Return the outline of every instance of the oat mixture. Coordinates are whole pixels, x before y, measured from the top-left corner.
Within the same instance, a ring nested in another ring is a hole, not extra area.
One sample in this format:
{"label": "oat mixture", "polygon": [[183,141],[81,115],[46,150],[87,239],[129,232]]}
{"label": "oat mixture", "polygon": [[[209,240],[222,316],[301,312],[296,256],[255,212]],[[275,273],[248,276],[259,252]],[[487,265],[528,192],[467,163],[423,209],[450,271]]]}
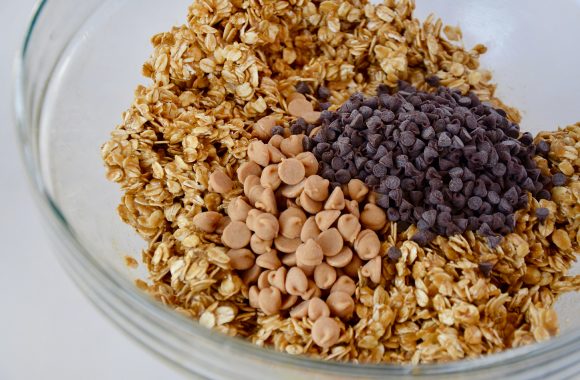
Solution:
{"label": "oat mixture", "polygon": [[154,52],[142,68],[152,84],[138,87],[132,105],[101,150],[109,180],[117,182],[124,192],[118,214],[149,243],[141,258],[151,276],[136,285],[168,306],[210,328],[291,354],[362,363],[428,363],[470,358],[544,340],[558,334],[558,321],[553,306],[559,294],[580,289],[580,277],[566,274],[574,262],[580,241],[580,123],[535,136],[534,145],[546,154],[533,157],[542,175],[552,177],[551,194],[540,200],[530,196],[523,208],[515,210],[515,228],[494,244],[477,232],[467,231],[420,245],[412,239],[421,225],[406,226],[391,220],[378,204],[379,196],[361,180],[334,187],[318,170],[323,165],[290,127],[299,120],[315,126],[307,134],[313,138],[323,110],[338,110],[356,91],[372,97],[380,84],[395,93],[402,79],[421,91],[433,92],[433,82],[501,108],[512,123],[520,122],[518,112],[496,99],[490,73],[479,68],[479,56],[487,50],[480,44],[467,51],[461,43],[461,31],[430,16],[423,24],[413,17],[413,0],[388,0],[376,6],[366,1],[264,1],[196,0],[190,7],[186,24],[153,37]]}

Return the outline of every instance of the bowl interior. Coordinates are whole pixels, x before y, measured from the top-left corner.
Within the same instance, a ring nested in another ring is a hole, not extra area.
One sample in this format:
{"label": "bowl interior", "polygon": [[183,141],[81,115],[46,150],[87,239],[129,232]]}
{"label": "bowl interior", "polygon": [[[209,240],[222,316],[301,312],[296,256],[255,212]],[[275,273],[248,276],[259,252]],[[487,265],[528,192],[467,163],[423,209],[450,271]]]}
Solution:
{"label": "bowl interior", "polygon": [[[144,270],[130,270],[125,267],[123,257],[129,255],[139,259],[144,243],[132,230],[120,220],[115,211],[121,195],[117,186],[105,180],[99,148],[108,138],[110,131],[121,121],[121,114],[132,102],[135,86],[147,83],[141,75],[141,66],[151,52],[150,37],[175,25],[184,23],[188,0],[173,0],[162,5],[153,0],[104,1],[87,20],[62,53],[45,95],[40,123],[40,154],[43,178],[53,199],[78,239],[92,255],[100,260],[117,276],[132,279],[145,277]],[[577,47],[577,38],[580,34],[580,1],[559,2],[558,7],[545,5],[542,1],[472,1],[418,0],[417,15],[421,19],[433,11],[447,23],[462,26],[466,46],[481,42],[490,48],[482,60],[482,65],[493,72],[499,95],[504,102],[520,109],[523,115],[522,130],[536,132],[573,123],[579,118],[577,113],[580,100],[580,77],[577,73],[580,51]],[[580,294],[568,294],[557,303],[563,332],[580,330],[580,319],[574,317],[580,312]]]}

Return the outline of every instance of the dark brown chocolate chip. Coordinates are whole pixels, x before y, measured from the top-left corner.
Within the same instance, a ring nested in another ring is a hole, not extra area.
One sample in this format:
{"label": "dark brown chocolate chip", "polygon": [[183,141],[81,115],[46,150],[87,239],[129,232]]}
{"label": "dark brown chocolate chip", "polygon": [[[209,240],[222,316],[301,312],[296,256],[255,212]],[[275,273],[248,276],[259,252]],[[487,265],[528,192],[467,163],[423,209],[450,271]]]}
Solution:
{"label": "dark brown chocolate chip", "polygon": [[325,100],[329,98],[331,94],[330,90],[326,87],[322,86],[320,86],[317,91],[317,95],[319,99]]}
{"label": "dark brown chocolate chip", "polygon": [[566,185],[568,181],[568,177],[562,173],[557,173],[552,176],[552,182],[553,186],[564,186]]}
{"label": "dark brown chocolate chip", "polygon": [[549,209],[545,208],[541,207],[543,208],[538,208],[535,210],[535,214],[539,221],[542,223],[548,218],[549,214],[550,214]]}
{"label": "dark brown chocolate chip", "polygon": [[398,261],[402,256],[402,253],[400,249],[395,246],[391,246],[387,251],[387,255],[390,260],[394,262]]}
{"label": "dark brown chocolate chip", "polygon": [[494,266],[493,263],[487,262],[482,262],[484,263],[479,263],[478,268],[482,275],[486,277],[490,277],[493,267]]}
{"label": "dark brown chocolate chip", "polygon": [[305,94],[310,94],[311,90],[309,86],[306,82],[301,82],[298,82],[295,88],[298,93]]}

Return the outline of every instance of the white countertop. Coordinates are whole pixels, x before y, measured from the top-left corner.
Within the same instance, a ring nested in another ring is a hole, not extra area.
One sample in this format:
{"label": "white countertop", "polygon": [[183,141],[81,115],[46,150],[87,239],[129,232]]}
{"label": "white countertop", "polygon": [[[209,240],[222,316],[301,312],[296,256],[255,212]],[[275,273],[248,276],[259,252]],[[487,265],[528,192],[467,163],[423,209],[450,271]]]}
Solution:
{"label": "white countertop", "polygon": [[13,57],[20,44],[34,4],[34,0],[4,1],[0,5],[0,198],[4,201],[0,209],[1,266],[0,286],[0,380],[53,379],[65,380],[72,379],[181,379],[181,376],[144,350],[117,329],[88,302],[64,272],[57,261],[42,225],[39,214],[32,199],[20,160],[12,117],[11,94]]}

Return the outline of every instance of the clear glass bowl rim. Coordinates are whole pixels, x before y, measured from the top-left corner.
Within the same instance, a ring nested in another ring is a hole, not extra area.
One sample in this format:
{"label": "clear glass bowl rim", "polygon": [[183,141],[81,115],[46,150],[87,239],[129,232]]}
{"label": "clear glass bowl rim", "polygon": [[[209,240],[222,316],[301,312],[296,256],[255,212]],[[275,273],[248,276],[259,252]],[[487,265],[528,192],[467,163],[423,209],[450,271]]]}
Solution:
{"label": "clear glass bowl rim", "polygon": [[[294,356],[259,347],[242,339],[228,337],[203,327],[179,315],[136,288],[133,283],[110,270],[108,263],[94,255],[76,238],[74,230],[60,210],[56,201],[52,199],[40,170],[35,149],[37,145],[32,143],[37,136],[38,125],[32,125],[29,117],[33,110],[27,109],[26,76],[25,62],[27,61],[29,42],[36,30],[35,27],[46,5],[54,0],[42,0],[37,3],[15,63],[14,100],[13,108],[19,140],[21,154],[36,202],[57,239],[65,239],[65,244],[75,252],[66,252],[68,259],[73,260],[90,269],[106,282],[103,286],[107,296],[128,305],[137,313],[149,314],[175,328],[174,330],[165,329],[168,337],[178,339],[176,332],[186,332],[192,337],[196,337],[228,348],[232,353],[251,358],[258,358],[297,369],[306,367],[325,375],[338,374],[352,376],[395,376],[408,375],[420,377],[448,374],[460,374],[467,375],[471,372],[492,371],[515,365],[526,367],[549,361],[554,363],[563,358],[560,369],[568,368],[578,363],[580,356],[580,331],[572,331],[543,342],[473,359],[444,363],[411,365],[379,364],[358,364],[317,360],[301,356]],[[164,358],[183,369],[188,369],[168,357]],[[115,324],[123,329],[115,320],[115,316],[107,315]],[[146,345],[133,334],[128,333],[135,339]]]}

